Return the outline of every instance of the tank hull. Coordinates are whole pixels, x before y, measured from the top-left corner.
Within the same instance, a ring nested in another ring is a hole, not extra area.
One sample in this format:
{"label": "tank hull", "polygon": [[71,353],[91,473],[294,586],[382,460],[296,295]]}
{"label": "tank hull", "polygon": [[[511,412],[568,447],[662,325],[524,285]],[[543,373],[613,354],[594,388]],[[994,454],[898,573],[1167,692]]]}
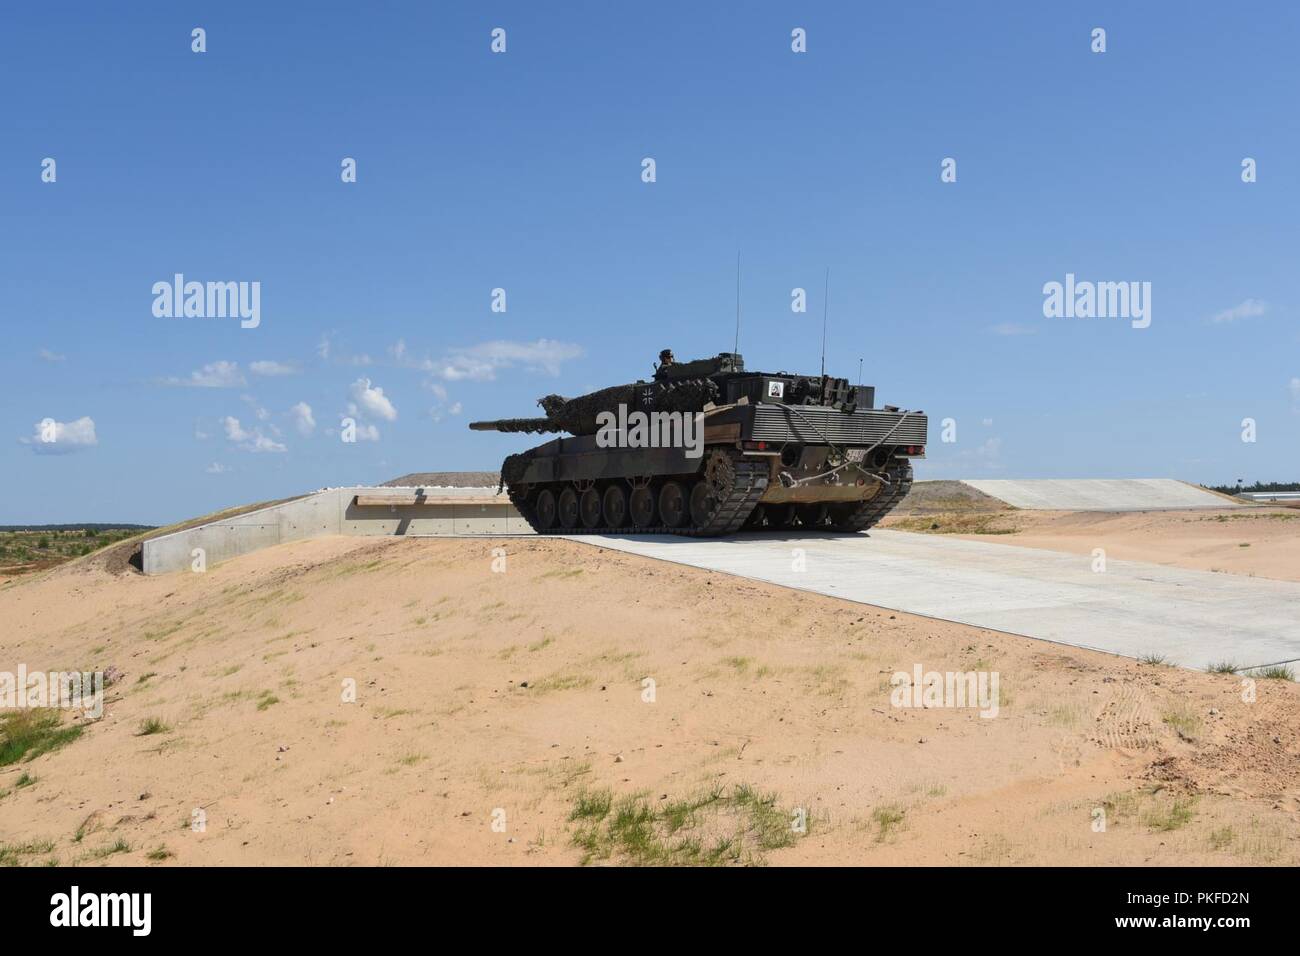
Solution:
{"label": "tank hull", "polygon": [[[832,531],[859,531],[875,523],[900,501],[911,481],[910,457],[923,457],[927,425],[924,414],[887,409],[856,409],[743,402],[692,413],[693,425],[677,429],[652,427],[639,434],[624,421],[597,433],[558,438],[505,460],[501,478],[517,508],[538,532],[591,533],[627,532],[714,535],[742,530],[801,528]],[[647,499],[654,499],[654,515],[647,515]]]}

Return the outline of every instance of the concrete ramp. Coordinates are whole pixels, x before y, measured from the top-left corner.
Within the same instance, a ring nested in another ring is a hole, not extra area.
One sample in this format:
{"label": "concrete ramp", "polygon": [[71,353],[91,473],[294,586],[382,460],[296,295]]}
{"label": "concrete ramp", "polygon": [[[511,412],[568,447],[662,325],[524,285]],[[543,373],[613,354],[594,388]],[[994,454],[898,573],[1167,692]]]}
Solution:
{"label": "concrete ramp", "polygon": [[782,535],[695,539],[666,536],[573,536],[573,540],[877,606],[1130,657],[1162,656],[1171,663],[1201,669],[1225,660],[1243,668],[1300,660],[1300,584],[1116,560],[1109,561],[1103,573],[1093,572],[1091,556],[876,529],[868,535]]}
{"label": "concrete ramp", "polygon": [[1176,479],[1154,478],[1150,479],[1089,479],[963,480],[964,484],[1017,508],[1034,510],[1123,512],[1196,509],[1228,509],[1248,506]]}

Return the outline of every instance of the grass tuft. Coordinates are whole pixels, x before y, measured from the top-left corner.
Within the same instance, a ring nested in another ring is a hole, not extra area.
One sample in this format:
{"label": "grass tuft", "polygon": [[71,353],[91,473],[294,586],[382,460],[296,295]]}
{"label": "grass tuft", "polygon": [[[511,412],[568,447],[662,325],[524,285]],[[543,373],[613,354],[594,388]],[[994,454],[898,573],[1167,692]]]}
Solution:
{"label": "grass tuft", "polygon": [[83,732],[84,726],[62,726],[59,712],[52,709],[22,709],[0,716],[0,766],[6,766],[25,759],[29,761],[46,753],[54,751],[77,739]]}
{"label": "grass tuft", "polygon": [[1294,671],[1289,666],[1283,665],[1271,665],[1265,667],[1253,669],[1247,672],[1248,676],[1256,678],[1271,679],[1294,681],[1295,679]]}
{"label": "grass tuft", "polygon": [[140,721],[134,736],[148,736],[161,733],[165,733],[171,729],[161,718],[155,717],[150,717]]}
{"label": "grass tuft", "polygon": [[653,802],[642,793],[616,799],[609,789],[591,790],[578,794],[568,819],[577,824],[570,840],[583,851],[583,865],[604,860],[628,865],[689,866],[763,865],[767,851],[792,845],[800,834],[793,828],[793,815],[778,807],[776,794],[763,794],[744,784],[726,790],[718,786],[682,798]]}

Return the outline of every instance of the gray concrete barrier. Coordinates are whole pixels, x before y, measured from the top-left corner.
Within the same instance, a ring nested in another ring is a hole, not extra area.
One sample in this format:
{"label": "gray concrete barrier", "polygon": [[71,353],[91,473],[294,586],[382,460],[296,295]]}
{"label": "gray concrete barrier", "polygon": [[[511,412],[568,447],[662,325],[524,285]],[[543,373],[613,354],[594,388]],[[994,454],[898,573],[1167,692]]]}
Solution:
{"label": "gray concrete barrier", "polygon": [[290,541],[326,535],[503,535],[532,534],[532,530],[504,496],[492,488],[429,488],[352,487],[322,490],[301,498],[150,539],[143,543],[142,568],[147,575],[191,569],[199,548],[207,566],[266,547]]}

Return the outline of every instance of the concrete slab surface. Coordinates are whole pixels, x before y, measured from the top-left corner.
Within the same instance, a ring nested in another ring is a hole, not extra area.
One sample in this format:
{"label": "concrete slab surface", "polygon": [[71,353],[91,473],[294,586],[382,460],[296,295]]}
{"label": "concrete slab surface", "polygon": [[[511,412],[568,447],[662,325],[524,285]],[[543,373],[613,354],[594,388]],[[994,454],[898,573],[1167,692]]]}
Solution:
{"label": "concrete slab surface", "polygon": [[1004,480],[965,479],[963,483],[1017,508],[1036,510],[1082,511],[1137,511],[1248,507],[1243,504],[1175,479],[1156,478],[1152,479],[1042,479]]}
{"label": "concrete slab surface", "polygon": [[[1091,556],[877,529],[866,535],[757,535],[697,540],[670,536],[571,536],[573,540],[877,606],[1135,658],[1156,654],[1175,664],[1200,669],[1225,660],[1245,668],[1300,660],[1300,584],[1123,561],[1108,560],[1105,573],[1093,572]],[[796,570],[797,550],[802,550],[805,570]]]}

